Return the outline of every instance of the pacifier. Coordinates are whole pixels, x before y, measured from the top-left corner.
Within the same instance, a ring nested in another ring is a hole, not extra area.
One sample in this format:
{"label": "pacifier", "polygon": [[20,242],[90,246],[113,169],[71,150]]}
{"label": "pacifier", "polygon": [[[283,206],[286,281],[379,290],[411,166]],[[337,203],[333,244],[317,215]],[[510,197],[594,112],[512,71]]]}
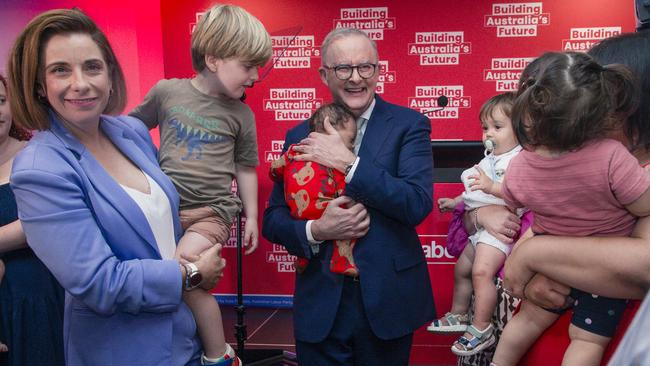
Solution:
{"label": "pacifier", "polygon": [[486,155],[493,152],[496,144],[495,144],[492,140],[488,139],[484,141],[484,145],[486,150]]}

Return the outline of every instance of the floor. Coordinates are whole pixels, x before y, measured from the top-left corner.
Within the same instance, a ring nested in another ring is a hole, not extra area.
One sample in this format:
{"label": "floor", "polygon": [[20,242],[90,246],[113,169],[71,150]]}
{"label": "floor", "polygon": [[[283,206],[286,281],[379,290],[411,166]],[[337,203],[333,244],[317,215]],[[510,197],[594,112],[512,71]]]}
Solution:
{"label": "floor", "polygon": [[[294,358],[295,350],[292,328],[292,313],[290,309],[246,308],[244,316],[244,322],[248,336],[244,352],[245,357],[244,364],[248,366],[279,365],[297,365]],[[435,346],[418,341],[418,337],[416,332],[411,359],[418,363],[411,363],[410,366],[439,366],[432,363],[423,363],[432,352],[436,352]],[[236,348],[235,328],[237,317],[236,310],[232,307],[222,306],[222,314],[227,341]],[[257,361],[261,359],[275,360],[269,362]]]}

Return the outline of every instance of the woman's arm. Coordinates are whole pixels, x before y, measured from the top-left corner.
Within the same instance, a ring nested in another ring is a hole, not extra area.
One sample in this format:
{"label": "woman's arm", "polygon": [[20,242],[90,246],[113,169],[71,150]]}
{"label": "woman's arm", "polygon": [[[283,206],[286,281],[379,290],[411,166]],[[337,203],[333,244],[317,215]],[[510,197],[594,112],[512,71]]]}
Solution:
{"label": "woman's arm", "polygon": [[24,235],[20,221],[17,220],[6,225],[0,227],[0,253],[8,252],[13,250],[25,248],[27,247],[25,235]]}
{"label": "woman's arm", "polygon": [[515,295],[522,295],[527,284],[535,273],[539,273],[553,280],[584,291],[615,298],[643,298],[650,287],[650,217],[640,218],[631,237],[558,237],[546,235],[535,236],[512,252],[506,263],[505,282]]}

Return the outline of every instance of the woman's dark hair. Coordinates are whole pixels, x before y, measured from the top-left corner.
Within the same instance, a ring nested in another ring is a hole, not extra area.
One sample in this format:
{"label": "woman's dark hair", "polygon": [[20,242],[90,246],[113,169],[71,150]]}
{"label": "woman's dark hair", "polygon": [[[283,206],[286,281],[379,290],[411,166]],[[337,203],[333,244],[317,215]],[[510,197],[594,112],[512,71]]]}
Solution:
{"label": "woman's dark hair", "polygon": [[589,55],[575,52],[557,53],[550,52],[544,54],[527,66],[523,71],[516,100],[513,106],[512,115],[513,126],[520,144],[530,147],[543,146],[553,151],[566,151],[578,149],[587,141],[605,137],[613,131],[617,130],[626,118],[636,110],[638,102],[638,88],[633,74],[623,65],[610,65],[603,67]]}
{"label": "woman's dark hair", "polygon": [[627,119],[624,130],[631,144],[631,151],[639,147],[650,151],[650,29],[641,32],[624,34],[605,39],[592,48],[588,53],[601,64],[622,64],[628,67],[636,76],[640,90],[640,101],[638,109]]}

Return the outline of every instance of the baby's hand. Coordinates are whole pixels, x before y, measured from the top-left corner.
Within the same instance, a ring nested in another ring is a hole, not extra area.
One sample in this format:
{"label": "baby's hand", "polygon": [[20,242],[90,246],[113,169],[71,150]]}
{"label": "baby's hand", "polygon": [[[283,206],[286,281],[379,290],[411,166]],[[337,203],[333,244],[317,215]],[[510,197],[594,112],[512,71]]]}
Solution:
{"label": "baby's hand", "polygon": [[473,174],[468,177],[470,180],[469,186],[472,191],[481,190],[485,193],[490,194],[494,194],[494,183],[481,168],[477,165],[473,166],[478,172],[478,174]]}
{"label": "baby's hand", "polygon": [[450,198],[442,198],[438,199],[438,205],[440,212],[444,212],[453,211],[456,205],[456,203],[454,199]]}

